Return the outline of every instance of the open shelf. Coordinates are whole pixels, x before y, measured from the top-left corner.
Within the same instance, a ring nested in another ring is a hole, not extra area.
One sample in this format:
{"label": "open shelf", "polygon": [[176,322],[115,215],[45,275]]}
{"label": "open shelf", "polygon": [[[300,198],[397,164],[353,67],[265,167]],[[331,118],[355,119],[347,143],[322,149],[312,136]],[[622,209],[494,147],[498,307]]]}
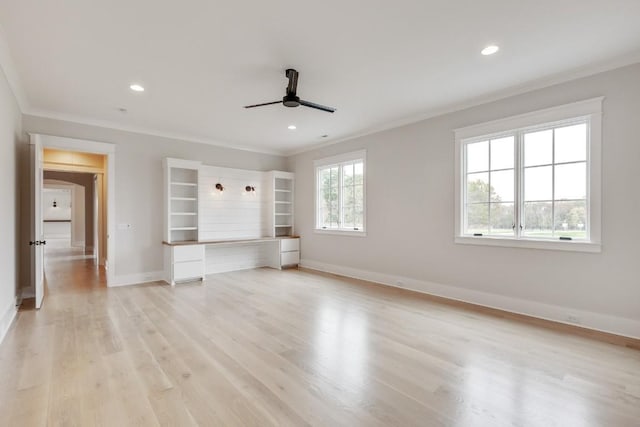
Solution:
{"label": "open shelf", "polygon": [[195,212],[172,212],[171,215],[178,216],[194,216],[198,214]]}
{"label": "open shelf", "polygon": [[171,182],[171,185],[180,186],[193,187],[197,187],[198,184],[197,183],[187,182]]}
{"label": "open shelf", "polygon": [[193,230],[197,230],[197,227],[175,227],[170,229],[172,230],[170,231],[182,231]]}

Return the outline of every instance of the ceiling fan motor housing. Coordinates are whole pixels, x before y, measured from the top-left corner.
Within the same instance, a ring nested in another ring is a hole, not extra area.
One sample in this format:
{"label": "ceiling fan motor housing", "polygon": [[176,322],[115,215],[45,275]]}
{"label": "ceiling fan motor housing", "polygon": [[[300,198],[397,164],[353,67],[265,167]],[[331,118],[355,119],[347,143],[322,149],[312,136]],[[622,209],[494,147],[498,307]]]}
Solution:
{"label": "ceiling fan motor housing", "polygon": [[284,97],[283,98],[283,104],[287,107],[298,107],[300,104],[300,99],[297,95],[289,94]]}

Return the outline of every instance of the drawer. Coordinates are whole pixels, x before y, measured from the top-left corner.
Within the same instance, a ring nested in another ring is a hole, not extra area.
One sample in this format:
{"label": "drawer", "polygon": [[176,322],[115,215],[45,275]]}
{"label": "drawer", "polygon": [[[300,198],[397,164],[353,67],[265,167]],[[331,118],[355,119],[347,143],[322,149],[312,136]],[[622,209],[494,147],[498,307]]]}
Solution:
{"label": "drawer", "polygon": [[290,252],[285,252],[281,253],[281,265],[284,266],[291,265],[295,265],[299,263],[299,251],[292,251]]}
{"label": "drawer", "polygon": [[174,252],[173,257],[173,262],[181,262],[197,260],[204,260],[204,245],[186,245],[184,246],[176,246],[173,248]]}
{"label": "drawer", "polygon": [[283,239],[279,242],[281,242],[281,252],[295,251],[299,251],[299,239],[297,238],[292,238],[290,239]]}
{"label": "drawer", "polygon": [[199,278],[204,276],[204,261],[191,261],[185,262],[177,263],[173,265],[173,279],[176,281],[187,279]]}

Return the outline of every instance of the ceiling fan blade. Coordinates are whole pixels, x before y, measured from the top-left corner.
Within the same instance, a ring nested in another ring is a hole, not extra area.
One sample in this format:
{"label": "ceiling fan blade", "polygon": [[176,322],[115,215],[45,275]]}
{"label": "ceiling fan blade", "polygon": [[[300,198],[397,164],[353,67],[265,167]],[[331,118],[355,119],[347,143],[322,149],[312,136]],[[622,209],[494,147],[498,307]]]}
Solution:
{"label": "ceiling fan blade", "polygon": [[331,113],[335,113],[336,109],[332,107],[325,106],[307,101],[303,100],[300,100],[299,103],[304,106],[317,109]]}
{"label": "ceiling fan blade", "polygon": [[244,106],[244,108],[252,108],[264,106],[276,104],[282,103],[282,101],[273,101],[275,102],[270,102],[258,104],[252,105]]}
{"label": "ceiling fan blade", "polygon": [[287,69],[285,74],[289,81],[287,89],[287,94],[291,94],[295,95],[297,90],[298,72],[294,69]]}

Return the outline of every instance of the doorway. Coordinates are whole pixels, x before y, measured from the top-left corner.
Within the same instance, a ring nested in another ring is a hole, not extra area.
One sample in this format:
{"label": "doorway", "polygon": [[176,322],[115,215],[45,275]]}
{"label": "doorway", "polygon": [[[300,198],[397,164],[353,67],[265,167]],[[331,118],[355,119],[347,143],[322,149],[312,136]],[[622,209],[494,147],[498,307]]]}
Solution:
{"label": "doorway", "polygon": [[[65,290],[110,285],[113,279],[115,267],[114,257],[115,251],[114,225],[115,211],[115,144],[38,134],[31,134],[29,154],[30,172],[29,176],[31,221],[28,242],[25,238],[24,251],[29,250],[27,274],[28,285],[22,291],[23,298],[35,297],[35,308],[41,308],[45,294],[45,249],[47,244],[45,229],[54,236],[54,245],[47,250],[46,279],[49,289]],[[54,201],[56,206],[64,207],[68,212],[53,217],[51,226],[45,223],[43,219],[47,208],[53,209]],[[60,206],[57,200],[47,200],[47,206],[42,206],[49,192],[49,196],[61,197],[68,205]],[[49,181],[47,186],[59,188],[44,188],[45,172]],[[79,212],[84,202],[84,215]],[[84,177],[85,183],[75,182]],[[66,192],[56,192],[56,190],[70,190]],[[93,206],[93,214],[87,213]],[[78,196],[85,194],[84,201]],[[90,177],[87,184],[87,173]]]}
{"label": "doorway", "polygon": [[[53,164],[52,159],[56,159],[62,154],[45,148],[43,155],[42,226],[44,239],[47,243],[44,249],[44,273],[46,288],[49,293],[92,288],[105,285],[104,262],[100,263],[99,250],[101,241],[106,240],[102,233],[107,228],[103,226],[104,216],[99,214],[103,204],[102,191],[97,191],[98,172],[77,172],[73,171],[75,165],[62,167],[58,164]],[[96,171],[105,160],[95,159]]]}

